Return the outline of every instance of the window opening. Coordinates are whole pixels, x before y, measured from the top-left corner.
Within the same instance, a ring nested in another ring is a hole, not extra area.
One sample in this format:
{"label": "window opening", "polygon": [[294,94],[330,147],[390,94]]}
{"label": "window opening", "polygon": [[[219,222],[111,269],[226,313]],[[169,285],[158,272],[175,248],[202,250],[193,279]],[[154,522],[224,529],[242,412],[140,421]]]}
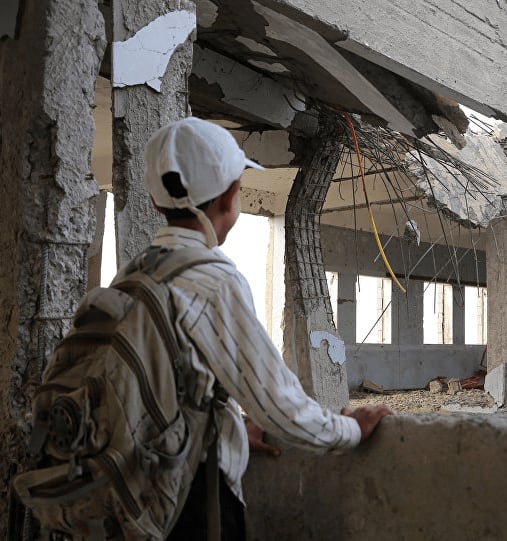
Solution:
{"label": "window opening", "polygon": [[424,344],[453,344],[453,339],[452,329],[453,327],[453,288],[450,284],[438,282],[424,282],[424,320],[423,324]]}
{"label": "window opening", "polygon": [[332,308],[333,320],[335,326],[338,330],[338,272],[330,272],[326,271],[326,276],[331,305]]}
{"label": "window opening", "polygon": [[487,287],[465,286],[465,344],[476,344],[485,345],[487,342]]}
{"label": "window opening", "polygon": [[356,343],[363,343],[386,344],[391,344],[391,301],[392,281],[388,278],[382,278],[360,275],[356,284]]}

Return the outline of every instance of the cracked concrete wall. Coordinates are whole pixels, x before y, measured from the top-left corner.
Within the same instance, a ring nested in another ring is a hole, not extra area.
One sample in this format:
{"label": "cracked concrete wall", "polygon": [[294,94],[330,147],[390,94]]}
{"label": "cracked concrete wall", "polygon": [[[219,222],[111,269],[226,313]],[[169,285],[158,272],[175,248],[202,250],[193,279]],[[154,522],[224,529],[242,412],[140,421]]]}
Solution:
{"label": "cracked concrete wall", "polygon": [[[130,79],[123,77],[121,82],[113,90],[113,186],[117,234],[117,259],[119,266],[129,260],[149,244],[157,228],[164,223],[163,217],[155,211],[144,187],[144,147],[151,134],[164,124],[189,115],[187,79],[192,66],[192,43],[196,29],[194,1],[176,0],[162,3],[146,0],[134,3],[128,0],[113,0],[113,81],[118,81],[119,73],[123,73],[126,65],[131,62],[133,68],[143,64],[143,79]],[[186,31],[174,33],[161,24],[167,17],[182,17]],[[154,29],[152,39],[144,52],[137,37],[143,36],[147,29]],[[127,42],[135,44],[130,56],[122,57],[115,54],[115,48],[121,50]],[[161,55],[164,59],[161,67],[160,60]]]}
{"label": "cracked concrete wall", "polygon": [[493,511],[507,496],[506,476],[507,420],[505,414],[427,414],[423,415],[400,415],[384,418],[371,439],[349,455],[339,456],[328,454],[320,456],[284,447],[280,459],[252,455],[244,481],[247,506],[248,541],[308,541],[314,539],[321,541],[361,541],[504,540],[507,529],[507,514]]}
{"label": "cracked concrete wall", "polygon": [[34,386],[38,383],[45,356],[62,337],[68,327],[70,317],[86,287],[88,247],[93,238],[95,223],[95,200],[98,190],[90,168],[90,157],[94,134],[92,111],[96,76],[105,47],[104,23],[94,0],[83,0],[78,5],[72,0],[47,0],[23,3],[18,34],[15,39],[5,39],[0,44],[1,197],[3,208],[0,218],[0,249],[3,262],[0,268],[2,339],[0,343],[0,380],[1,444],[0,483],[1,491],[0,520],[3,527],[8,478],[20,455],[16,433],[26,415]]}

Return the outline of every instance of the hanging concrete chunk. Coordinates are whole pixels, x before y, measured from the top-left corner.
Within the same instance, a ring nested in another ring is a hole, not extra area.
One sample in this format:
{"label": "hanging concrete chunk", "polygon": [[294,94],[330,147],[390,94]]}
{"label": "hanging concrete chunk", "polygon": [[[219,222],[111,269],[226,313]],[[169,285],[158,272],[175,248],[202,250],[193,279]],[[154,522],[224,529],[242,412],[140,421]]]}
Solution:
{"label": "hanging concrete chunk", "polygon": [[459,171],[438,159],[438,153],[434,158],[424,157],[424,165],[415,153],[407,155],[408,168],[416,177],[418,186],[426,193],[428,200],[451,217],[466,226],[487,227],[490,221],[497,216],[502,206],[501,196],[507,194],[507,158],[501,146],[493,137],[486,135],[474,135],[467,133],[465,137],[466,145],[462,150],[458,150],[450,141],[438,136],[430,136],[429,139],[454,158],[465,164]]}

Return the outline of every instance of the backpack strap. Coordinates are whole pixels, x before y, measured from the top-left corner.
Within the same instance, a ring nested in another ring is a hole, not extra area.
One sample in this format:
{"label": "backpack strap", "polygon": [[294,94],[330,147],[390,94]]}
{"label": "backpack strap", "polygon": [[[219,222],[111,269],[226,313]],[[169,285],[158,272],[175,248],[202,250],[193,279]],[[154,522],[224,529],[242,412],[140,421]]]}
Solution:
{"label": "backpack strap", "polygon": [[158,266],[151,276],[156,282],[167,282],[184,271],[194,266],[209,263],[229,263],[224,258],[212,251],[199,248],[185,248],[172,251],[169,257],[165,257],[163,261]]}

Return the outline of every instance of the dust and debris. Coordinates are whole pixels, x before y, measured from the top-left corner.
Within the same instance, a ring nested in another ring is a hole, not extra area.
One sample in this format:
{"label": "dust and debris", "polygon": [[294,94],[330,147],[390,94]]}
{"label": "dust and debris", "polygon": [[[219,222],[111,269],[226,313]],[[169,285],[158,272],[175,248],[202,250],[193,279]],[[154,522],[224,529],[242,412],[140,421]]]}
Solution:
{"label": "dust and debris", "polygon": [[481,389],[472,389],[459,391],[452,395],[446,392],[434,393],[424,389],[417,390],[400,390],[386,391],[382,394],[374,394],[362,391],[350,391],[350,406],[354,408],[366,406],[384,404],[393,409],[396,413],[406,414],[443,413],[458,412],[467,412],[492,413],[506,411],[496,407],[494,398],[487,392]]}

